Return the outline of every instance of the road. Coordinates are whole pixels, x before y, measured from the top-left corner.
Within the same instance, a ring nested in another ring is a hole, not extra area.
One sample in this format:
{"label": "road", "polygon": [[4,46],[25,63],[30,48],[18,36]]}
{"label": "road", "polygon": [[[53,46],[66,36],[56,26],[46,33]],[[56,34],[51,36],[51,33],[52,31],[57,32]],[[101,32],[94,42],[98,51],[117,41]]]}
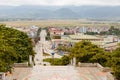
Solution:
{"label": "road", "polygon": [[[35,65],[42,65],[43,63],[43,59],[48,58],[52,58],[50,57],[53,56],[51,54],[52,52],[53,54],[54,50],[50,49],[51,45],[50,42],[49,42],[45,40],[46,32],[45,30],[42,30],[40,34],[40,40],[36,45],[34,49],[37,54],[36,54],[34,59]],[[48,57],[44,56],[43,55],[43,50],[46,54],[47,52],[49,54],[52,56],[50,56],[46,56]],[[56,55],[55,53],[54,58],[60,58],[63,56],[61,56],[57,54]]]}
{"label": "road", "polygon": [[[39,80],[39,77],[40,75],[38,75],[38,74],[40,74],[41,70],[43,70],[43,69],[45,66],[43,66],[44,63],[43,63],[43,59],[46,58],[43,56],[43,50],[44,50],[44,52],[49,53],[51,55],[52,52],[53,52],[53,50],[50,50],[50,45],[49,42],[45,40],[45,36],[46,36],[46,31],[44,30],[41,31],[41,33],[40,33],[40,41],[36,45],[34,49],[37,54],[35,55],[34,62],[35,62],[35,66],[34,65],[32,70],[32,74],[31,75],[29,75],[29,79],[28,80],[33,80],[34,79],[34,80]],[[57,54],[55,54],[55,57],[60,58],[61,56],[57,55]],[[49,56],[48,58],[51,58],[51,56]],[[41,80],[44,80],[44,79],[41,79]],[[42,67],[42,68],[41,68]],[[37,75],[36,74],[37,74]],[[24,80],[24,79],[23,79]]]}

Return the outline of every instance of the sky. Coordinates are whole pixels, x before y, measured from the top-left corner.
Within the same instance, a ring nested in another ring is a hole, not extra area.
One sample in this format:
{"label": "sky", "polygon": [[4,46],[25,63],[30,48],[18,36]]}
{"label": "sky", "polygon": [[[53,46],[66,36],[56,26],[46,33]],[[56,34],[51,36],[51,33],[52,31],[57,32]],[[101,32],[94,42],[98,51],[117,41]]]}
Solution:
{"label": "sky", "polygon": [[120,0],[0,0],[0,5],[16,6],[25,5],[35,5],[50,6],[67,6],[72,5],[79,6],[88,5],[92,5],[107,6],[120,6]]}

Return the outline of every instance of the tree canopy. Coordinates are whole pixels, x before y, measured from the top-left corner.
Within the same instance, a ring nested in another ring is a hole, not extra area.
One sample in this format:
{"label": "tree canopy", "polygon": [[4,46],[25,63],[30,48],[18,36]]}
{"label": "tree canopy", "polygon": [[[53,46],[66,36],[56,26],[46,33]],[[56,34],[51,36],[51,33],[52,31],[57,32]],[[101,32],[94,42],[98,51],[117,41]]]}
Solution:
{"label": "tree canopy", "polygon": [[76,57],[78,63],[79,62],[83,62],[87,63],[85,62],[99,63],[103,66],[106,67],[104,66],[111,67],[113,69],[113,73],[117,79],[120,79],[120,47],[119,47],[115,50],[112,52],[106,52],[101,48],[98,47],[90,42],[82,41],[77,43],[71,48],[70,52],[70,56],[71,58]]}
{"label": "tree canopy", "polygon": [[28,61],[29,57],[29,55],[33,55],[36,53],[33,51],[33,47],[31,39],[28,37],[26,33],[10,28],[5,27],[5,25],[0,25],[0,71],[9,71],[9,69],[13,63],[17,62],[19,63]]}
{"label": "tree canopy", "polygon": [[[66,65],[70,63],[70,59],[74,57],[76,57],[77,61],[78,64],[78,62],[91,63],[99,63],[103,66],[105,67],[109,67],[112,68],[114,76],[119,80],[120,78],[120,47],[119,47],[115,50],[112,52],[105,52],[104,49],[99,47],[95,45],[90,42],[85,41],[81,41],[77,43],[76,43],[71,47],[67,49],[66,48],[65,46],[59,46],[57,50],[59,51],[63,50],[61,51],[68,51],[68,56],[64,56],[60,59],[58,59],[54,61],[54,65]],[[50,62],[53,60],[51,59],[50,58],[48,62]]]}
{"label": "tree canopy", "polygon": [[105,51],[101,48],[100,48],[97,46],[91,43],[91,42],[82,41],[77,43],[71,48],[70,55],[71,58],[76,57],[77,58],[77,62],[92,62],[92,59],[95,55],[100,54],[101,54]]}
{"label": "tree canopy", "polygon": [[108,31],[104,31],[100,32],[100,35],[115,35],[120,36],[120,29],[116,28],[113,26],[112,25]]}

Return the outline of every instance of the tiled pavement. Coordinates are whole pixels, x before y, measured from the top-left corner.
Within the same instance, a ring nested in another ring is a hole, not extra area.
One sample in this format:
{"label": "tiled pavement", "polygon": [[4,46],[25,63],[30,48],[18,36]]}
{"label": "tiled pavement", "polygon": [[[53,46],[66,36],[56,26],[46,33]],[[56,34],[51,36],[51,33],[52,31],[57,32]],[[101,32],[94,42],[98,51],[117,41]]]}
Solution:
{"label": "tiled pavement", "polygon": [[12,80],[16,79],[17,80],[21,80],[25,77],[31,74],[31,72],[32,68],[15,68],[13,72],[13,74],[7,76],[6,79],[7,80]]}
{"label": "tiled pavement", "polygon": [[102,72],[96,67],[81,67],[77,68],[79,67],[76,68],[72,66],[35,66],[32,71],[32,74],[25,77],[23,80],[107,80],[106,77],[107,73]]}

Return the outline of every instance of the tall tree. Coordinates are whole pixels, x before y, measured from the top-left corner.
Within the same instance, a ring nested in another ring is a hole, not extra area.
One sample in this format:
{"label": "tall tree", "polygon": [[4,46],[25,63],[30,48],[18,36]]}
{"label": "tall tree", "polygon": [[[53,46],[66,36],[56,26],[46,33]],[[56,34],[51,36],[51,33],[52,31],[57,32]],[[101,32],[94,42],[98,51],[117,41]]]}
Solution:
{"label": "tall tree", "polygon": [[9,67],[10,69],[12,65],[12,64],[16,62],[24,62],[28,61],[29,57],[29,55],[33,55],[36,53],[33,51],[33,47],[31,39],[28,37],[26,33],[10,28],[5,27],[5,25],[0,25],[0,64],[3,64],[1,65],[0,65],[1,69],[0,67],[0,71],[10,71]]}
{"label": "tall tree", "polygon": [[71,58],[76,57],[77,58],[77,62],[92,62],[92,60],[91,60],[96,54],[100,54],[104,53],[104,50],[103,49],[98,47],[90,42],[82,41],[81,41],[77,43],[71,48],[70,56]]}

